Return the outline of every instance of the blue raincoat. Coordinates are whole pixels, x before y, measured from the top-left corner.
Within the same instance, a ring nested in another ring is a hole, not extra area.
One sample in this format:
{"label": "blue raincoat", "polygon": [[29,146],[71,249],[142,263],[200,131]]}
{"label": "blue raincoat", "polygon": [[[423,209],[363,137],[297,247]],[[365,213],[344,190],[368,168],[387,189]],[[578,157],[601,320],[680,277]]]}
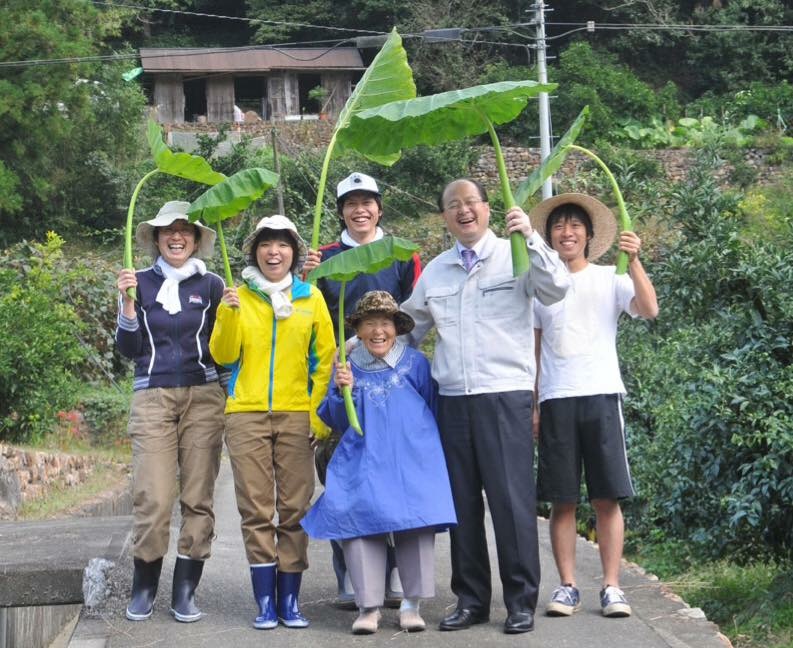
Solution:
{"label": "blue raincoat", "polygon": [[446,466],[434,413],[436,389],[430,375],[430,365],[422,353],[398,342],[390,356],[398,358],[390,367],[368,370],[356,364],[356,351],[350,357],[354,380],[353,397],[364,436],[360,436],[349,426],[341,393],[332,379],[328,394],[319,407],[319,416],[329,427],[346,430],[328,466],[324,492],[301,521],[303,527],[312,538],[340,540],[430,527],[439,532],[457,523]]}

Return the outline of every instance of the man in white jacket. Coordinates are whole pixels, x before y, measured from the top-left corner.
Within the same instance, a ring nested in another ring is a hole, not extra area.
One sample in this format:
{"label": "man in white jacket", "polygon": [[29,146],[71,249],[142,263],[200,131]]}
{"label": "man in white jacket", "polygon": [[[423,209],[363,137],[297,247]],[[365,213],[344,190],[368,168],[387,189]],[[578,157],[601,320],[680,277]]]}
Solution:
{"label": "man in white jacket", "polygon": [[489,229],[490,209],[485,190],[477,183],[463,178],[448,184],[438,202],[448,229],[457,240],[454,246],[429,262],[410,297],[401,307],[417,324],[407,338],[416,346],[433,326],[438,331],[431,373],[439,385],[439,426],[447,462],[459,524],[451,533],[452,575],[451,588],[458,598],[457,609],[440,623],[440,630],[457,630],[488,621],[491,599],[491,580],[484,522],[483,488],[494,524],[500,573],[508,615],[503,629],[508,634],[532,631],[540,579],[531,424],[535,370],[532,302],[535,297],[547,305],[563,299],[571,278],[557,255],[532,228],[527,215],[518,207],[510,209],[506,216],[506,230],[520,233],[525,238],[531,263],[530,271],[513,278],[509,240],[499,238]]}

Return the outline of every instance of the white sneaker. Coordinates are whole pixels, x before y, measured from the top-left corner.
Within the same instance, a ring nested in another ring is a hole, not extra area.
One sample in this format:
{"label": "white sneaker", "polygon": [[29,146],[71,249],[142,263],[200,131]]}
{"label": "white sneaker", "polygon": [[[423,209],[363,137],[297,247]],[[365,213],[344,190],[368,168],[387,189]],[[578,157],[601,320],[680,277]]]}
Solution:
{"label": "white sneaker", "polygon": [[626,599],[623,591],[615,586],[607,585],[600,591],[600,600],[603,615],[607,617],[627,617],[631,615],[631,608]]}

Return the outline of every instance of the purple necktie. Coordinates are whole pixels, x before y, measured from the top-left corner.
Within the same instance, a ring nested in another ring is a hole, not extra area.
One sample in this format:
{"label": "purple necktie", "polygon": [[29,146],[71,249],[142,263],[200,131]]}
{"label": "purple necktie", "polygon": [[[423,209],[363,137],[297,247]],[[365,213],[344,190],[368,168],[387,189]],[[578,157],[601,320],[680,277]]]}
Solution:
{"label": "purple necktie", "polygon": [[467,272],[469,272],[477,262],[477,256],[474,250],[466,248],[461,251],[462,256],[463,264]]}

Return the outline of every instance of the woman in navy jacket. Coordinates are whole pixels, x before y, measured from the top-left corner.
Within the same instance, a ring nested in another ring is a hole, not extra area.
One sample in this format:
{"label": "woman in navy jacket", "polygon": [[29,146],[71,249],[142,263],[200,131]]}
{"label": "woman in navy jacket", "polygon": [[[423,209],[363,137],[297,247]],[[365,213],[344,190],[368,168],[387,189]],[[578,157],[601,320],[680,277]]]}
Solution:
{"label": "woman in navy jacket", "polygon": [[[220,461],[225,397],[208,345],[224,286],[222,278],[208,271],[200,257],[211,256],[216,232],[187,218],[188,202],[174,201],[165,204],[154,219],[139,224],[136,233],[137,242],[155,261],[151,267],[138,271],[122,269],[118,277],[120,304],[116,340],[119,351],[135,363],[133,396],[128,427],[133,453],[133,548],[134,570],[131,599],[125,613],[133,622],[148,619],[152,613],[164,555],[168,550],[170,521],[177,477],[182,518],[174,572],[170,613],[180,622],[194,622],[202,616],[193,599],[206,560],[209,556],[214,530],[213,494]],[[126,294],[131,287],[136,299]]]}

